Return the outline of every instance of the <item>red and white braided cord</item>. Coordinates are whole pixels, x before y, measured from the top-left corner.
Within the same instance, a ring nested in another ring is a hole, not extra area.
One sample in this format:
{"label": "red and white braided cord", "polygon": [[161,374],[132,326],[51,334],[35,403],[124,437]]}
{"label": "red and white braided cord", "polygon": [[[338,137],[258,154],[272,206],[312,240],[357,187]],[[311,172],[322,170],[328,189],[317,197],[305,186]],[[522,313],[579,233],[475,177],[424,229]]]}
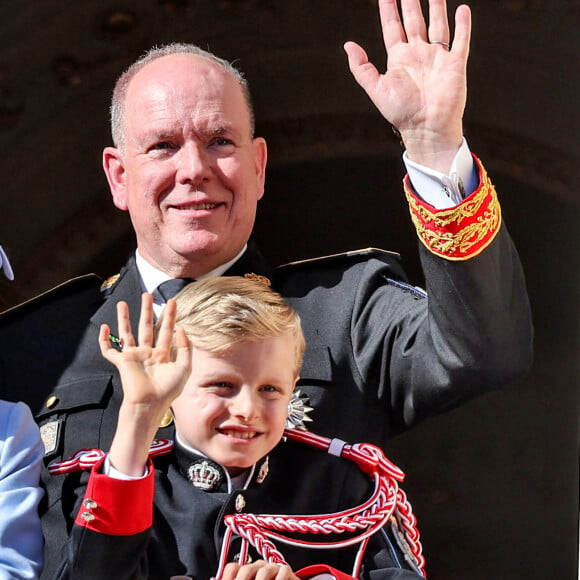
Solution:
{"label": "red and white braided cord", "polygon": [[[380,449],[370,444],[348,445],[340,441],[340,455],[356,463],[366,473],[372,476],[375,482],[374,492],[368,500],[349,510],[328,514],[301,516],[278,515],[232,514],[225,516],[226,530],[217,578],[221,577],[227,558],[227,554],[233,532],[243,539],[241,562],[245,561],[248,543],[252,544],[265,561],[286,564],[283,556],[270,539],[284,543],[314,549],[336,548],[360,544],[352,575],[358,578],[365,548],[370,536],[382,528],[393,515],[398,523],[420,570],[424,574],[425,563],[414,514],[403,490],[399,489],[398,482],[403,480],[404,473],[388,460]],[[337,443],[331,440],[307,431],[286,430],[285,434],[288,438],[312,445],[327,451]],[[340,540],[316,542],[287,537],[281,533],[337,534],[361,531],[357,536]]]}
{"label": "red and white braided cord", "polygon": [[[76,471],[91,469],[106,453],[99,449],[81,449],[68,459],[58,462],[51,463],[48,467],[48,471],[50,475],[57,475],[69,473]],[[174,441],[166,439],[155,439],[150,446],[149,457],[155,457],[169,453],[174,448]]]}

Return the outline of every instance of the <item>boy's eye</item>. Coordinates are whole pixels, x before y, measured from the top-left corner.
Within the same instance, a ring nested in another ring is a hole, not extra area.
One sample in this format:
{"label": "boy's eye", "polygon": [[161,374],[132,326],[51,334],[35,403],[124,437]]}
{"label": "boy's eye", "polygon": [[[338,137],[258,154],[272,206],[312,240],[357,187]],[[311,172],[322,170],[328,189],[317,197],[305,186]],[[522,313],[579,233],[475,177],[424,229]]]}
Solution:
{"label": "boy's eye", "polygon": [[268,393],[273,393],[277,392],[278,389],[274,386],[270,385],[265,385],[261,387],[261,390]]}
{"label": "boy's eye", "polygon": [[226,389],[231,388],[231,384],[225,381],[218,381],[214,383],[213,383],[212,387],[213,386]]}

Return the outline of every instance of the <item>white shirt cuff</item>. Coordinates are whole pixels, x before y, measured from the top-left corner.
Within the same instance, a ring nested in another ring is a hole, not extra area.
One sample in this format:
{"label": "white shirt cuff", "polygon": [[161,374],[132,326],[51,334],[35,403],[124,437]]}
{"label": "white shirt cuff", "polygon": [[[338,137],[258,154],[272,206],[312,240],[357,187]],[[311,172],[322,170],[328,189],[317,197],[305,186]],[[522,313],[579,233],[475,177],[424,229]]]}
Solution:
{"label": "white shirt cuff", "polygon": [[416,163],[410,160],[404,151],[403,158],[413,188],[419,197],[437,209],[447,209],[458,205],[475,190],[478,184],[477,170],[465,137],[453,161],[450,172],[448,175]]}
{"label": "white shirt cuff", "polygon": [[148,476],[149,472],[146,466],[145,471],[142,476],[131,476],[123,473],[118,470],[111,465],[108,454],[103,462],[102,469],[102,473],[107,476],[115,479],[128,481],[129,480],[135,480],[142,479]]}

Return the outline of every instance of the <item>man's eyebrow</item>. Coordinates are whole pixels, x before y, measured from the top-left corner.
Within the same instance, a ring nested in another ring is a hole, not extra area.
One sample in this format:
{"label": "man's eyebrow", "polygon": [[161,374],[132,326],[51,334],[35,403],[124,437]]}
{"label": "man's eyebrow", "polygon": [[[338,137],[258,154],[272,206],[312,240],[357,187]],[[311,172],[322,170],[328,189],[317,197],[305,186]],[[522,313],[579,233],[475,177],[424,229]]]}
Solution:
{"label": "man's eyebrow", "polygon": [[216,127],[210,128],[212,129],[208,132],[212,135],[222,135],[227,133],[231,133],[235,132],[233,126],[229,125],[221,125]]}
{"label": "man's eyebrow", "polygon": [[140,140],[143,142],[153,141],[164,140],[171,138],[171,133],[164,131],[150,130],[143,133]]}

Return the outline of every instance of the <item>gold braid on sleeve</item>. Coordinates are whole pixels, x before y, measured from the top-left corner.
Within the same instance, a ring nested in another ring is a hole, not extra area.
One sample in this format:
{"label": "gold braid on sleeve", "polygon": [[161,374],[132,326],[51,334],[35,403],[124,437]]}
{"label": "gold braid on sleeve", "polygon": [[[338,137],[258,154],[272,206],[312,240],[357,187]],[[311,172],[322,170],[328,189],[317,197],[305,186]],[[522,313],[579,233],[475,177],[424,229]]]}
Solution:
{"label": "gold braid on sleeve", "polygon": [[466,260],[478,255],[492,242],[500,228],[501,222],[501,210],[495,189],[479,159],[473,155],[479,174],[479,187],[459,205],[449,209],[437,210],[419,198],[413,193],[408,174],[404,180],[404,189],[409,205],[411,218],[421,241],[429,251],[445,259],[458,261]]}

